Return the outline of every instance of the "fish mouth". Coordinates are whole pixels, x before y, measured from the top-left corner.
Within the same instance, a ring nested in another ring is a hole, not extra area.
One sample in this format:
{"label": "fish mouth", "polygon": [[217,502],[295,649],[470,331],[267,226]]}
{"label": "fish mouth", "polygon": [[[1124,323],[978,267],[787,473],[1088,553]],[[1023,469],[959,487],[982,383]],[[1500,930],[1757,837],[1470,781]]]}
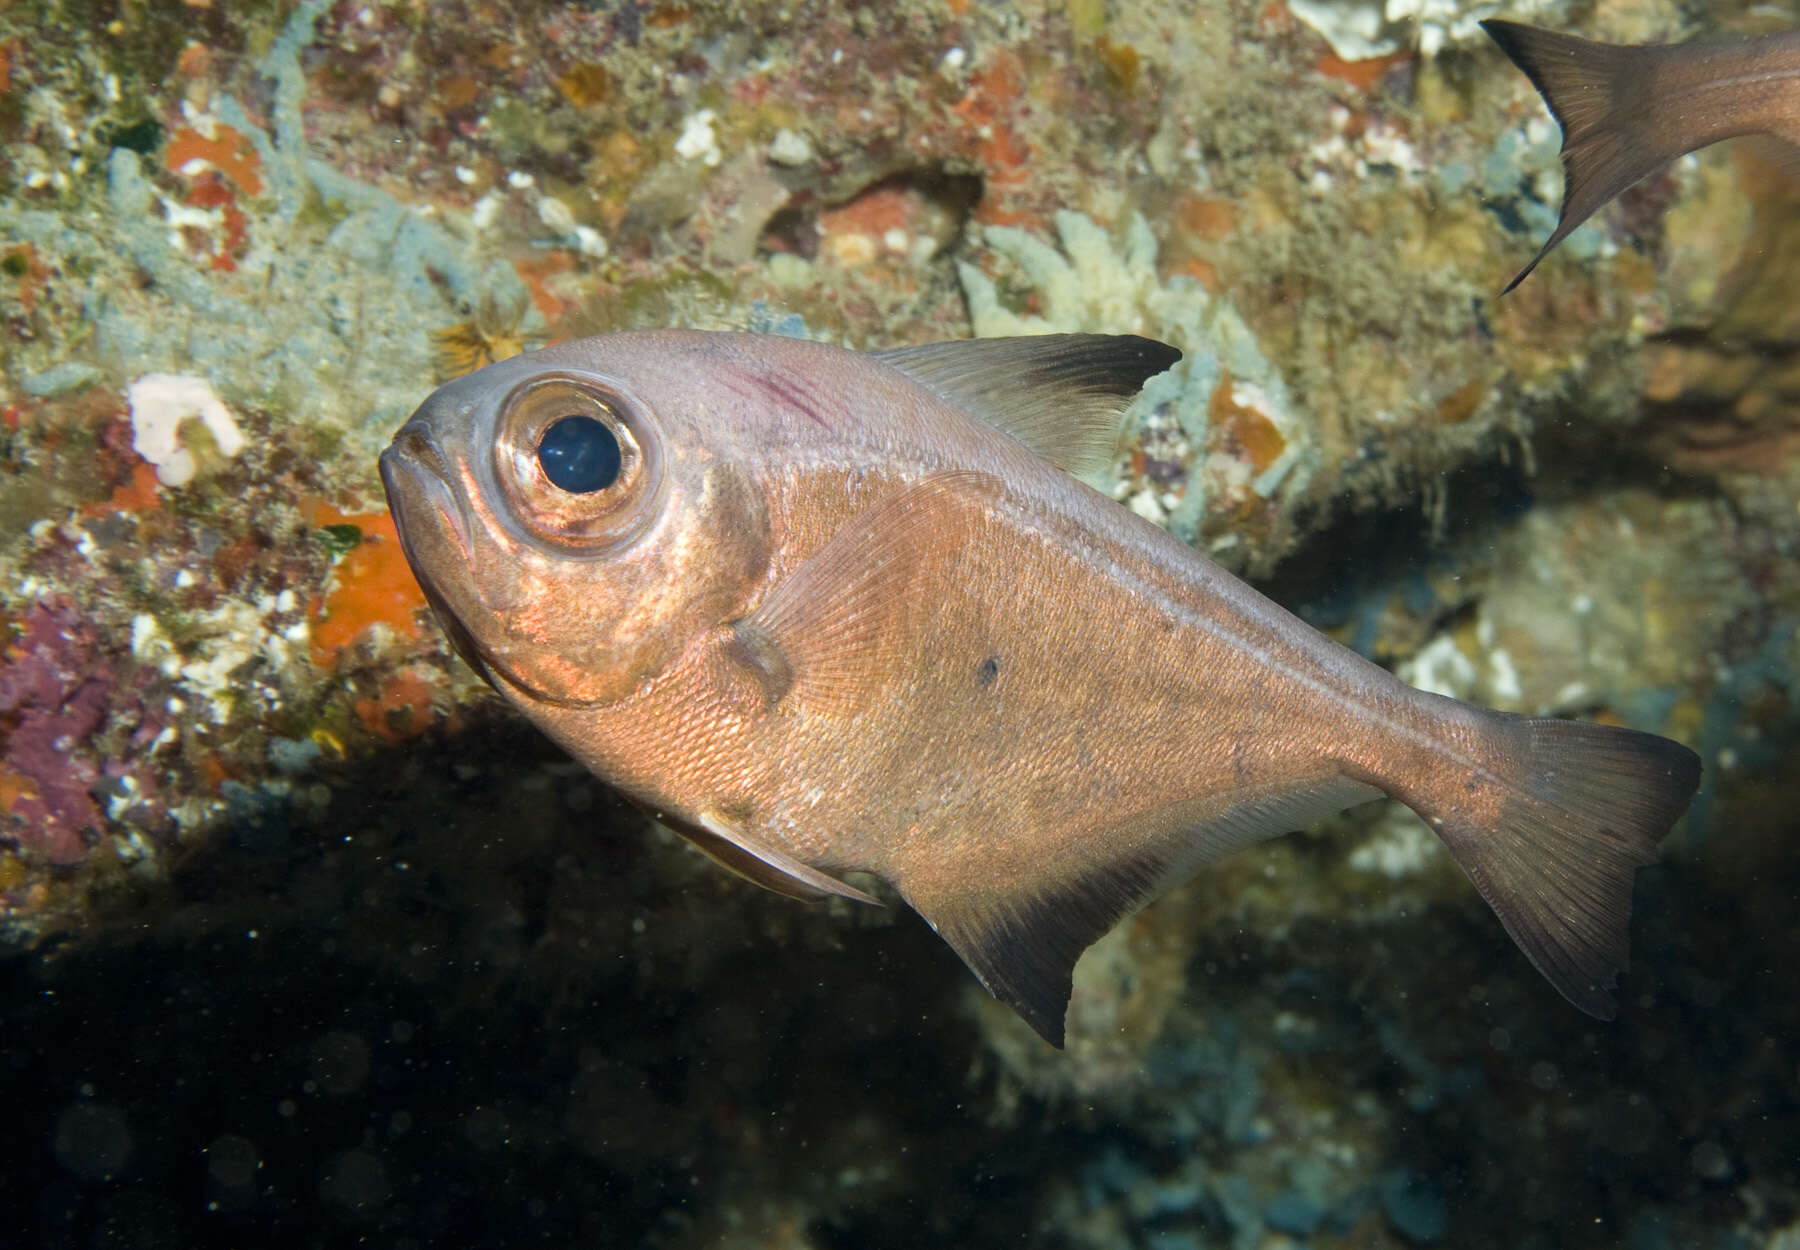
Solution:
{"label": "fish mouth", "polygon": [[[472,567],[472,547],[467,517],[449,479],[447,462],[427,430],[414,420],[403,427],[379,457],[379,471],[403,553],[453,650],[490,685],[497,688],[496,678],[474,638],[450,606],[432,570],[433,557],[460,558],[464,568]],[[425,522],[435,512],[436,524]]]}
{"label": "fish mouth", "polygon": [[379,457],[379,470],[392,514],[410,559],[414,548],[407,535],[409,504],[414,495],[423,496],[422,502],[435,509],[464,556],[470,553],[469,528],[460,503],[451,487],[448,463],[427,429],[415,420],[406,423]]}
{"label": "fish mouth", "polygon": [[[452,485],[448,460],[434,441],[428,426],[415,419],[402,428],[379,458],[379,470],[403,552],[426,599],[454,652],[493,689],[504,694],[511,688],[534,701],[560,707],[589,707],[592,701],[567,697],[542,688],[482,644],[452,605],[457,599],[443,587],[471,583],[476,565],[470,518],[465,502]],[[469,590],[480,605],[483,594],[477,585]]]}

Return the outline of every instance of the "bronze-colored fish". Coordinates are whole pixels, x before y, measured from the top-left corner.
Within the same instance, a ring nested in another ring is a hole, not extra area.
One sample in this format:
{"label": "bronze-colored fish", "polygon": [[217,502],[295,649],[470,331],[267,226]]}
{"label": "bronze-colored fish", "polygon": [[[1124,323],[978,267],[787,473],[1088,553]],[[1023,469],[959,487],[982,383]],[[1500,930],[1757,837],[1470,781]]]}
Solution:
{"label": "bronze-colored fish", "polygon": [[946,343],[866,354],[780,337],[669,331],[595,336],[506,360],[442,387],[417,410],[380,461],[407,555],[462,656],[569,752],[738,872],[787,895],[868,897],[840,879],[859,870],[885,879],[948,940],[991,991],[1059,1046],[1076,956],[1122,916],[1214,859],[1383,792],[1406,802],[1436,829],[1535,965],[1580,1009],[1610,1018],[1612,977],[1625,963],[1632,880],[1696,789],[1700,762],[1676,743],[1630,730],[1496,713],[1416,690],[1310,628],[1182,543],[1058,469],[1108,462],[1122,403],[1180,353],[1147,339],[1082,335]]}
{"label": "bronze-colored fish", "polygon": [[1510,282],[1505,291],[1514,289],[1561,240],[1611,199],[1680,155],[1728,138],[1761,133],[1800,146],[1800,30],[1729,41],[1700,41],[1671,45],[1611,45],[1492,18],[1480,24],[1520,70],[1527,75],[1562,128],[1565,187],[1559,224],[1537,255]]}

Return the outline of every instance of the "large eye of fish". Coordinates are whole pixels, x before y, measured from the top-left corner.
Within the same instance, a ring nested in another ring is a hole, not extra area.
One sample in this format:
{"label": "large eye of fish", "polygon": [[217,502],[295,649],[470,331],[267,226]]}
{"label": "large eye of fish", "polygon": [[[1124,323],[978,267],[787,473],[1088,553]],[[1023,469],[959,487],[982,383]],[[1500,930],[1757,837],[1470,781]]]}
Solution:
{"label": "large eye of fish", "polygon": [[585,415],[573,414],[554,421],[544,432],[538,444],[538,463],[553,486],[573,494],[590,494],[611,487],[618,479],[623,460],[619,439],[604,422]]}
{"label": "large eye of fish", "polygon": [[588,381],[563,376],[536,379],[509,396],[503,407],[498,430],[496,470],[516,514],[538,537],[561,546],[584,549],[607,548],[632,537],[647,519],[660,475],[656,438],[647,418],[626,397]]}

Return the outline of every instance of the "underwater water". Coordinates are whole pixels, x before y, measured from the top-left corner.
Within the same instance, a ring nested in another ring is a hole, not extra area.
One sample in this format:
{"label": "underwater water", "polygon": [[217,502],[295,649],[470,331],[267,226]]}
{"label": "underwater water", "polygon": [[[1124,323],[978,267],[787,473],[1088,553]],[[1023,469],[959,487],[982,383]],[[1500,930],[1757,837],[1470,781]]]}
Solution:
{"label": "underwater water", "polygon": [[[1716,146],[1673,162],[1599,213],[1502,298],[1558,219],[1560,132],[1527,81],[1474,25],[1488,7],[1229,2],[845,3],[96,4],[41,0],[0,11],[0,1050],[7,1244],[57,1246],[272,1245],[1030,1246],[1277,1250],[1407,1247],[1800,1250],[1800,855],[1795,850],[1800,693],[1800,179],[1756,144]],[[1046,331],[1145,334],[1185,353],[1129,410],[1117,459],[1091,483],[1409,683],[1495,709],[1617,724],[1672,737],[1701,756],[1702,789],[1637,882],[1616,1020],[1584,1016],[1538,975],[1425,824],[1394,801],[1369,803],[1224,860],[1117,926],[1078,964],[1062,1051],[993,999],[911,910],[785,899],[726,873],[573,762],[487,689],[435,623],[386,510],[375,457],[434,386],[525,349],[588,334],[670,326],[753,331],[865,348]],[[1527,3],[1504,16],[1623,43],[1793,28],[1793,6]]]}

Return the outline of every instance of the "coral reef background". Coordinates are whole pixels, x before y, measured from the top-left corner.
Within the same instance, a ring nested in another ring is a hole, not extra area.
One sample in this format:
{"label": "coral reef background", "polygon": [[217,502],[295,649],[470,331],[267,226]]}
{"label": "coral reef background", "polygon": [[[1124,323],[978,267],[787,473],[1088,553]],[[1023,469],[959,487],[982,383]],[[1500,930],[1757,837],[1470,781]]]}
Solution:
{"label": "coral reef background", "polygon": [[[0,12],[0,991],[11,1239],[41,1245],[335,1244],[1217,1247],[1800,1247],[1800,930],[1796,930],[1800,639],[1800,180],[1754,146],[1709,148],[1628,192],[1505,300],[1495,294],[1557,218],[1557,128],[1459,0],[1026,0],[1020,4],[489,0],[473,5],[27,0]],[[861,347],[1056,328],[1152,333],[1187,353],[1137,405],[1107,490],[1417,684],[1512,710],[1597,717],[1675,735],[1703,754],[1708,785],[1639,888],[1633,966],[1612,1025],[1579,1017],[1535,976],[1428,833],[1402,809],[1374,804],[1220,866],[1106,937],[1079,966],[1067,1053],[1045,1049],[912,916],[794,905],[721,874],[516,723],[448,652],[405,568],[375,480],[373,453],[436,380],[555,337],[671,323],[814,336]],[[1683,9],[1659,0],[1539,0],[1505,14],[1622,42],[1794,26],[1791,5]]]}

